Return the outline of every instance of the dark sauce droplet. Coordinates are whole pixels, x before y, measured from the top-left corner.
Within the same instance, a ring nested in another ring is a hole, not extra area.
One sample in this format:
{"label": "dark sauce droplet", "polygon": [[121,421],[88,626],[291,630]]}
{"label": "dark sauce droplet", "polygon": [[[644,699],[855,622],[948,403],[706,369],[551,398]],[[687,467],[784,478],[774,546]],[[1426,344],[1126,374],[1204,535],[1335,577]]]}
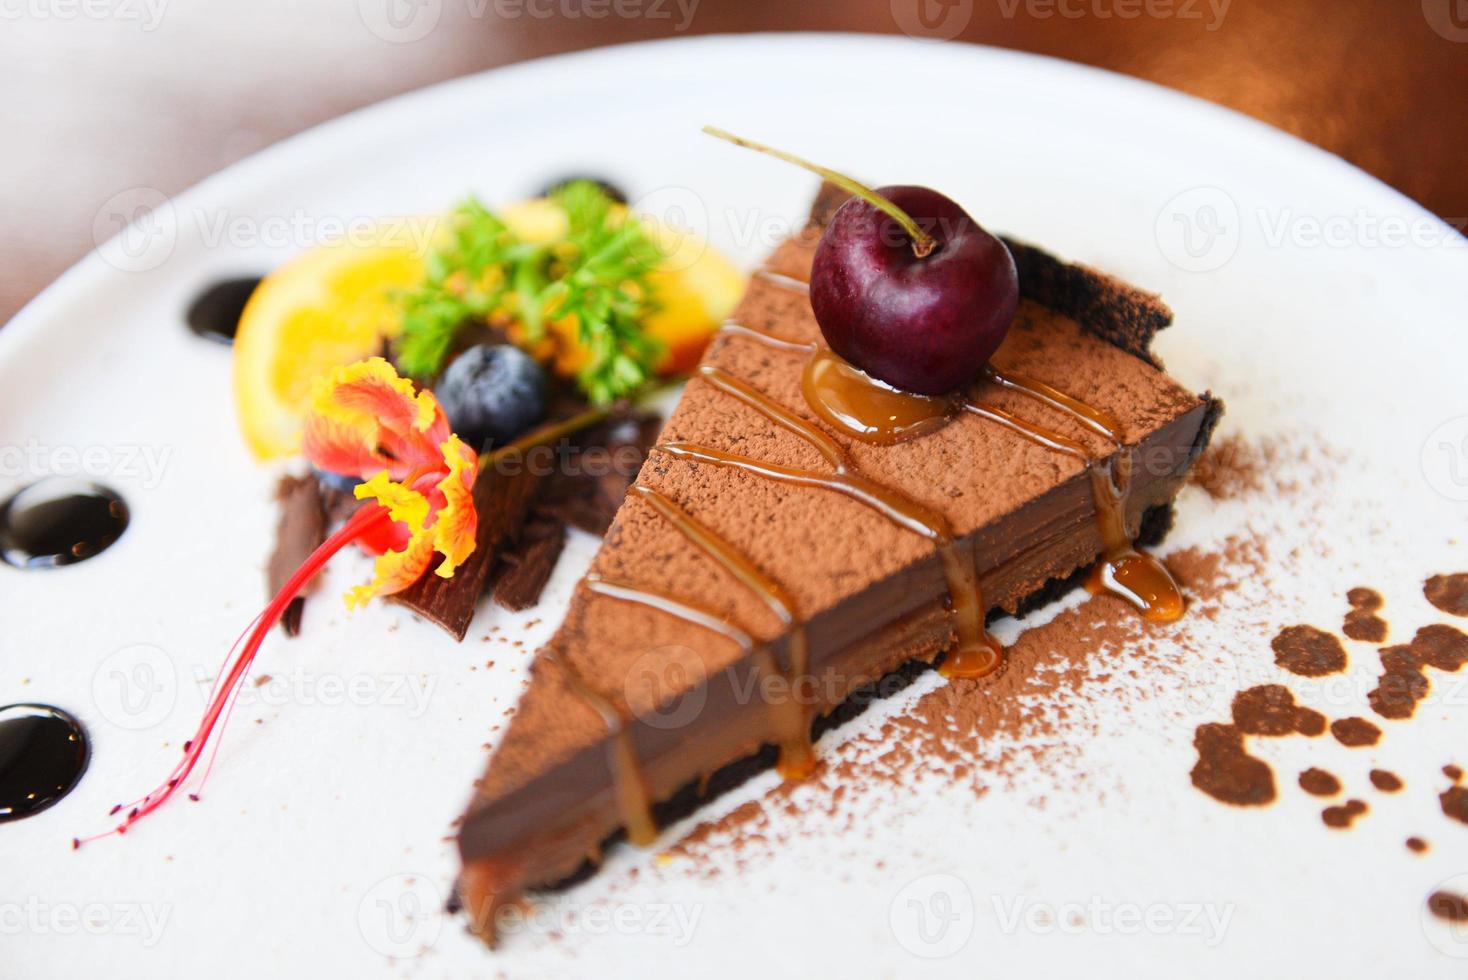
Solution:
{"label": "dark sauce droplet", "polygon": [[261,277],[244,277],[220,281],[206,288],[191,304],[186,315],[187,325],[198,336],[227,345],[233,344],[240,318],[249,299],[261,281]]}
{"label": "dark sauce droplet", "polygon": [[0,707],[0,823],[21,819],[45,810],[71,792],[87,769],[91,752],[86,732],[77,720],[61,709],[37,704],[16,704]]}
{"label": "dark sauce droplet", "polygon": [[22,489],[0,506],[0,560],[18,568],[49,568],[73,564],[95,556],[116,542],[129,524],[129,510],[124,500],[115,491],[90,483],[54,478],[41,481]]}
{"label": "dark sauce droplet", "polygon": [[611,199],[622,204],[628,204],[628,198],[625,192],[617,185],[609,181],[595,176],[577,174],[567,176],[553,181],[545,185],[540,191],[538,196],[546,197],[569,184],[578,181],[586,181],[596,185]]}

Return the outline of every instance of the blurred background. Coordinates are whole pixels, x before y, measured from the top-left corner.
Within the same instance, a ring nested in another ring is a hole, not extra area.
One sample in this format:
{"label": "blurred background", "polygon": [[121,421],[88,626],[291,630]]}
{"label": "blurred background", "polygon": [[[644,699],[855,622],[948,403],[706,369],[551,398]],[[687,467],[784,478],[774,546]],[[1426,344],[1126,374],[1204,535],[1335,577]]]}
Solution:
{"label": "blurred background", "polygon": [[[1402,191],[1462,230],[1468,205],[1468,0],[409,0],[0,0],[0,86],[8,93],[0,167],[0,260],[0,324],[95,244],[93,221],[108,198],[129,188],[148,187],[172,195],[243,156],[336,115],[434,82],[530,58],[625,42],[712,33],[768,31],[846,31],[906,34],[936,42],[967,41],[1041,53],[1141,77],[1240,110],[1333,151]],[[921,99],[921,79],[911,79],[912,98]]]}

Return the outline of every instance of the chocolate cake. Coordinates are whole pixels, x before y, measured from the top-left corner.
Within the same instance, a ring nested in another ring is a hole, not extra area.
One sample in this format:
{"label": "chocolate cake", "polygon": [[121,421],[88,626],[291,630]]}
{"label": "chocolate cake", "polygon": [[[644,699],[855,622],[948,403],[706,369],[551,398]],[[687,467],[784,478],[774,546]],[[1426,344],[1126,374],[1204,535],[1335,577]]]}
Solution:
{"label": "chocolate cake", "polygon": [[649,841],[660,824],[772,763],[790,778],[810,771],[809,735],[853,714],[853,707],[945,657],[963,635],[964,603],[991,617],[1018,612],[1069,590],[1098,560],[1161,538],[1185,475],[1211,434],[1221,406],[1185,390],[1161,372],[1149,344],[1171,314],[1156,298],[1023,244],[1008,242],[1019,269],[1022,303],[1004,345],[962,411],[940,429],[888,446],[850,438],[818,420],[802,393],[803,366],[820,338],[805,285],[822,224],[840,199],[827,188],[804,231],[782,245],[754,278],[730,325],[714,340],[622,506],[555,636],[532,665],[529,687],[473,798],[460,830],[461,896],[479,933],[492,942],[496,910],[528,888],[551,885],[578,872],[618,835]]}

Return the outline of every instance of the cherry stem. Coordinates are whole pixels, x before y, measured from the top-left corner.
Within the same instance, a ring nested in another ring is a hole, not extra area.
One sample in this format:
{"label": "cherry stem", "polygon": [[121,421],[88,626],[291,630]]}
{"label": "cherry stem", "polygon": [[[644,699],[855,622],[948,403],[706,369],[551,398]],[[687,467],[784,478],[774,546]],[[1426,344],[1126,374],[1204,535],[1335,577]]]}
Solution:
{"label": "cherry stem", "polygon": [[761,143],[738,136],[716,127],[705,125],[703,132],[742,147],[752,149],[788,162],[814,173],[874,206],[895,220],[911,238],[914,255],[923,259],[937,247],[937,241],[922,229],[913,218],[890,200],[855,179],[792,154]]}
{"label": "cherry stem", "polygon": [[253,622],[242,645],[238,640],[231,650],[218,677],[204,716],[194,736],[185,744],[184,755],[162,784],[138,800],[115,808],[113,812],[127,811],[123,822],[110,831],[73,841],[74,846],[114,834],[124,834],[133,823],[157,809],[178,791],[202,757],[222,717],[227,718],[236,694],[265,639],[291,603],[340,550],[389,521],[389,511],[377,504],[361,508],[306,559]]}

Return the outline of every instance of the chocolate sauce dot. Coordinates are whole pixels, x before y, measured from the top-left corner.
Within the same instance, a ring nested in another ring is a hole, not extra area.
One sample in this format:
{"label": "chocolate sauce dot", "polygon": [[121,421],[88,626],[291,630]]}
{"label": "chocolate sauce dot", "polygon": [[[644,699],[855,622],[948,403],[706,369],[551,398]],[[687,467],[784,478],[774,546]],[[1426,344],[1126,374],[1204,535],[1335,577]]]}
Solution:
{"label": "chocolate sauce dot", "polygon": [[1415,853],[1420,854],[1425,852],[1428,848],[1428,844],[1424,839],[1414,836],[1407,838],[1405,843],[1408,849]]}
{"label": "chocolate sauce dot", "polygon": [[1346,829],[1350,828],[1355,819],[1368,811],[1365,803],[1359,800],[1352,799],[1347,801],[1344,805],[1328,807],[1322,813],[1322,820],[1326,825],[1335,829]]}
{"label": "chocolate sauce dot", "polygon": [[1395,793],[1401,790],[1404,784],[1398,776],[1386,770],[1374,769],[1369,772],[1370,780],[1375,788],[1383,792]]}
{"label": "chocolate sauce dot", "polygon": [[1333,735],[1342,745],[1350,747],[1361,747],[1375,745],[1381,736],[1381,730],[1365,719],[1354,717],[1334,720],[1329,727]]}
{"label": "chocolate sauce dot", "polygon": [[1316,677],[1338,672],[1347,666],[1347,654],[1340,641],[1333,635],[1312,626],[1299,625],[1286,628],[1271,641],[1276,664],[1300,676]]}
{"label": "chocolate sauce dot", "polygon": [[1302,772],[1299,777],[1299,784],[1306,792],[1319,796],[1330,796],[1340,792],[1341,786],[1339,779],[1327,771],[1317,768],[1311,768]]}
{"label": "chocolate sauce dot", "polygon": [[1457,765],[1449,764],[1442,767],[1443,774],[1456,783],[1462,780],[1463,772]]}
{"label": "chocolate sauce dot", "polygon": [[1447,575],[1436,575],[1428,579],[1424,585],[1424,595],[1432,605],[1445,612],[1459,616],[1468,616],[1468,573],[1458,573]]}
{"label": "chocolate sauce dot", "polygon": [[0,823],[32,816],[46,809],[68,794],[75,786],[87,768],[90,752],[87,736],[79,722],[61,709],[37,704],[16,704],[0,707]]}
{"label": "chocolate sauce dot", "polygon": [[1427,907],[1433,915],[1454,922],[1468,920],[1468,900],[1461,896],[1438,890],[1427,899]]}
{"label": "chocolate sauce dot", "polygon": [[18,568],[47,568],[73,564],[95,556],[113,544],[129,525],[129,511],[123,499],[112,490],[87,482],[50,478],[22,489],[0,506],[0,560]]}
{"label": "chocolate sauce dot", "polygon": [[1439,795],[1442,812],[1450,818],[1468,825],[1468,788],[1459,785],[1455,785]]}
{"label": "chocolate sauce dot", "polygon": [[186,314],[186,321],[191,331],[201,337],[226,345],[233,343],[241,316],[249,299],[261,281],[261,277],[242,277],[220,281],[208,287],[193,300]]}

